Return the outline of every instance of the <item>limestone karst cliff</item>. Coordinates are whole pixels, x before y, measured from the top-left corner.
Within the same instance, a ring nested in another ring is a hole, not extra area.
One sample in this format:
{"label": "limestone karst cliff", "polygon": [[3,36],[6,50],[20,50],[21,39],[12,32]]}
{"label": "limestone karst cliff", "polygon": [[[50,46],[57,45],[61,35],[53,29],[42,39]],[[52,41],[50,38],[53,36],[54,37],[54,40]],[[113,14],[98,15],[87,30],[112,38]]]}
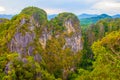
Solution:
{"label": "limestone karst cliff", "polygon": [[[50,28],[51,26],[58,27],[64,27],[64,29],[60,34],[58,33],[60,31],[55,30],[57,29],[52,29],[52,28],[48,31],[47,19],[46,14],[43,10],[41,10],[30,12],[33,8],[33,10],[37,8],[30,7],[32,8],[26,8],[16,17],[18,17],[22,14],[28,15],[28,17],[21,18],[16,26],[15,34],[13,36],[9,44],[8,43],[9,50],[13,52],[17,52],[21,55],[27,56],[28,55],[33,55],[35,48],[36,47],[34,43],[42,44],[41,45],[43,49],[45,49],[47,40],[49,39],[50,41],[51,37],[54,37],[52,33],[53,30],[56,31],[58,34],[54,34],[57,35],[63,35],[63,33],[67,34],[62,37],[65,39],[65,46],[64,44],[63,48],[67,47],[71,48],[72,51],[77,52],[80,50],[82,50],[83,46],[82,37],[79,21],[76,16],[73,15],[75,14],[67,13],[62,13],[57,16],[57,20],[59,21],[55,22],[59,25],[53,26],[55,25],[50,25]],[[66,36],[66,35],[70,35],[71,36]],[[51,20],[51,22],[50,24],[53,22]],[[17,20],[17,19],[18,18],[14,19]],[[63,20],[63,22],[60,21]],[[36,43],[35,41],[36,39]],[[62,24],[59,24],[60,23]]]}
{"label": "limestone karst cliff", "polygon": [[[36,54],[34,51],[36,48],[37,47],[35,43],[37,43],[38,42],[40,37],[43,35],[41,31],[43,31],[46,26],[47,20],[46,12],[45,12],[42,10],[38,8],[34,7],[31,7],[23,9],[21,13],[18,15],[16,17],[13,21],[13,23],[18,20],[18,16],[20,18],[18,23],[16,25],[15,30],[15,34],[14,32],[13,36],[8,44],[8,48],[9,48],[11,52],[15,52],[19,53],[19,54],[20,57],[25,56],[23,57],[28,56],[34,56],[35,60],[40,61],[40,55],[37,51]],[[24,17],[21,17],[19,16],[22,16],[20,15],[24,14]],[[37,54],[39,58],[36,58],[36,56]]]}
{"label": "limestone karst cliff", "polygon": [[[58,71],[57,67],[55,67],[52,71],[48,71],[55,66],[57,66],[60,67],[60,74],[63,75],[63,74],[67,76],[61,76],[65,79],[67,78],[68,74],[68,70],[71,71],[71,70],[74,71],[75,70],[75,66],[74,65],[78,63],[80,58],[74,59],[75,55],[77,57],[81,57],[77,55],[82,55],[78,52],[81,51],[83,48],[83,43],[81,30],[80,25],[80,23],[78,19],[74,14],[70,13],[61,13],[50,21],[47,20],[47,15],[45,11],[36,7],[27,7],[21,11],[21,13],[15,16],[9,21],[4,25],[8,27],[4,30],[3,38],[0,39],[2,41],[4,41],[5,38],[5,42],[4,43],[0,43],[0,46],[5,46],[4,49],[12,55],[17,54],[18,56],[16,59],[24,64],[30,64],[29,60],[33,59],[32,60],[32,65],[30,65],[30,68],[33,68],[32,66],[36,66],[34,69],[36,69],[37,66],[34,63],[38,63],[39,65],[45,62],[47,71],[53,74],[56,74]],[[14,60],[8,60],[5,67],[5,73],[8,74],[10,74],[8,73],[16,68],[13,68],[15,64]],[[37,72],[34,70],[34,74],[36,78],[41,77],[41,71]],[[68,63],[69,63],[68,66],[62,66],[67,64],[66,63]],[[59,61],[59,63],[56,63],[56,61]],[[21,74],[17,73],[15,74],[19,75]],[[77,61],[75,63],[75,60],[79,60]],[[51,63],[55,65],[50,65]],[[65,63],[64,62],[65,60],[67,62]],[[13,66],[12,68],[9,66]],[[20,65],[23,67],[25,66]],[[58,75],[55,76],[58,77]],[[2,24],[2,19],[1,22]],[[50,61],[53,60],[52,62]]]}
{"label": "limestone karst cliff", "polygon": [[56,22],[57,25],[52,25],[58,27],[59,30],[62,30],[60,31],[55,32],[58,34],[56,35],[60,35],[61,33],[65,35],[63,37],[65,40],[65,45],[62,47],[64,48],[68,47],[72,49],[71,50],[74,52],[78,52],[78,51],[83,49],[82,32],[81,34],[81,32],[80,23],[78,19],[74,14],[70,13],[61,13],[50,22]]}

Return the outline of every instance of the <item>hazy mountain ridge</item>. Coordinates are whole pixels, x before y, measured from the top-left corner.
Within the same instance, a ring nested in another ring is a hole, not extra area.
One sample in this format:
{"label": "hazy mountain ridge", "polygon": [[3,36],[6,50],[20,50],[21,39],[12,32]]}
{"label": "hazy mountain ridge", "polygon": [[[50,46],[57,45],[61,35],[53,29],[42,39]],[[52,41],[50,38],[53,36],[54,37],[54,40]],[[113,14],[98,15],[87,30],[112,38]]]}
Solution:
{"label": "hazy mountain ridge", "polygon": [[[84,19],[88,18],[92,18],[99,17],[103,15],[107,15],[112,17],[113,18],[120,18],[120,14],[112,15],[113,16],[106,14],[99,14],[101,15],[95,14],[90,14],[84,13],[76,16],[80,19],[82,19],[86,18]],[[48,15],[48,18],[49,20],[55,17],[56,16],[58,15],[56,14],[50,14],[52,15]]]}
{"label": "hazy mountain ridge", "polygon": [[[84,18],[93,18],[93,17],[97,17],[100,16],[100,15],[97,14],[86,14],[86,13],[84,13],[80,15],[77,15],[79,19],[84,19]],[[7,18],[7,19],[11,19],[14,15],[11,15],[9,14],[8,16],[7,14],[0,14],[0,18]],[[48,15],[48,20],[51,20],[52,18],[56,17],[58,14],[51,14],[51,15]],[[111,16],[112,18],[120,18],[120,14],[116,14],[116,15]],[[108,16],[110,16],[109,14]],[[106,15],[107,15],[107,14]]]}
{"label": "hazy mountain ridge", "polygon": [[120,18],[120,14],[115,14],[117,15],[113,15],[112,18]]}
{"label": "hazy mountain ridge", "polygon": [[77,16],[79,17],[77,18],[81,19],[86,18],[97,17],[99,15],[95,14],[85,14],[85,13]]}
{"label": "hazy mountain ridge", "polygon": [[80,19],[81,25],[82,26],[86,26],[84,27],[91,25],[89,24],[94,24],[98,21],[102,19],[108,18],[112,18],[112,17],[106,14],[102,14],[95,17],[85,18]]}

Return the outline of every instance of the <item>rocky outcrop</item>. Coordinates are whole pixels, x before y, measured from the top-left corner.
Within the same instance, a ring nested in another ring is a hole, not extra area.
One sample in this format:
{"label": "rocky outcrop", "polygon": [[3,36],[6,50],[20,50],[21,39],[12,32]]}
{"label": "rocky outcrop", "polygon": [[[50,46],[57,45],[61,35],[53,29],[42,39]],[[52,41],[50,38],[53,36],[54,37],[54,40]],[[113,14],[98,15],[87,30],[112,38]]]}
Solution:
{"label": "rocky outcrop", "polygon": [[[39,61],[37,62],[41,61],[42,58],[41,57],[39,51],[35,52],[36,47],[37,48],[36,44],[38,44],[40,38],[40,41],[41,39],[40,44],[44,47],[46,44],[46,42],[48,38],[49,37],[45,28],[46,27],[45,24],[47,20],[39,20],[43,18],[40,17],[44,16],[45,19],[47,19],[46,12],[45,14],[43,10],[39,10],[39,8],[34,7],[30,8],[32,7],[28,8],[27,8],[21,12],[18,16],[19,21],[17,24],[16,28],[15,33],[12,38],[10,42],[8,44],[8,48],[9,48],[11,52],[15,52],[19,53],[19,56],[23,62],[27,62],[26,61],[25,57],[28,56],[33,56],[35,61]],[[30,10],[32,9],[37,9],[36,11],[29,13],[29,9]],[[23,17],[21,17],[21,13],[23,15],[24,14],[26,15]],[[18,21],[17,19],[18,18],[16,18],[14,22],[13,23],[15,22]],[[42,33],[39,31],[43,31]],[[21,18],[20,20],[19,18],[20,17],[20,19]],[[42,42],[43,40],[43,44]]]}
{"label": "rocky outcrop", "polygon": [[8,46],[9,46],[10,51],[15,52],[17,52],[21,55],[25,55],[23,56],[28,55],[30,55],[28,56],[32,55],[33,49],[33,47],[28,45],[30,45],[30,43],[35,43],[33,42],[35,38],[35,34],[33,33],[26,32],[23,36],[22,33],[18,32],[17,32],[12,39]]}
{"label": "rocky outcrop", "polygon": [[43,49],[45,49],[47,40],[51,40],[52,37],[51,32],[48,32],[47,28],[43,28],[45,29],[43,30],[41,35],[39,39],[39,41],[41,44]]}
{"label": "rocky outcrop", "polygon": [[[15,52],[19,54],[15,57],[17,57],[16,61],[17,60],[25,64],[30,64],[30,67],[34,66],[33,70],[37,67],[42,67],[39,65],[43,65],[43,66],[49,63],[49,62],[51,58],[61,61],[59,60],[63,61],[64,60],[58,59],[59,57],[61,52],[65,54],[68,50],[69,51],[74,54],[83,49],[82,33],[81,32],[80,23],[78,19],[74,14],[70,13],[63,13],[59,14],[56,18],[48,22],[46,13],[42,10],[38,8],[34,7],[28,7],[30,8],[25,8],[21,13],[14,17],[11,21],[10,28],[11,26],[13,27],[9,29],[11,30],[9,31],[13,31],[11,37],[11,38],[7,44],[8,49],[9,51],[14,53]],[[14,60],[9,60],[7,64],[6,63],[5,71],[6,75],[9,71],[12,71],[12,68],[9,66],[14,66],[15,63]],[[33,74],[36,75],[33,77],[40,77],[41,71],[37,72],[34,70],[37,73]],[[67,74],[65,78],[67,78],[68,74],[66,69],[63,70],[63,76],[65,72],[65,74]],[[72,66],[70,66],[71,69],[76,69]],[[61,57],[62,59],[62,55],[63,55],[62,53]],[[62,66],[61,69],[62,71]],[[54,58],[55,56],[56,58]],[[68,48],[70,49],[67,49]],[[53,62],[54,64],[54,61]],[[44,63],[45,61],[45,64]]]}
{"label": "rocky outcrop", "polygon": [[68,48],[70,48],[73,52],[77,52],[83,49],[82,32],[81,34],[80,21],[79,20],[74,14],[65,12],[66,13],[60,13],[58,16],[51,20],[51,22],[55,24],[54,26],[53,24],[54,33],[56,31],[57,34],[55,34],[55,37],[58,38],[61,36],[59,35],[64,35],[62,36],[65,40],[65,44],[63,45],[63,49]]}
{"label": "rocky outcrop", "polygon": [[81,33],[76,33],[71,36],[73,37],[69,37],[65,38],[66,42],[64,46],[64,47],[68,47],[72,49],[72,51],[77,52],[83,49],[83,43]]}
{"label": "rocky outcrop", "polygon": [[[33,9],[33,7],[31,8],[26,8],[23,10],[22,10],[21,14],[24,14],[28,16],[29,17],[23,17],[20,19],[19,19],[20,21],[16,27],[16,31],[11,40],[8,44],[8,48],[9,48],[11,52],[16,52],[20,54],[20,57],[27,56],[34,56],[36,61],[41,59],[38,52],[40,51],[37,51],[37,55],[35,52],[36,55],[34,55],[34,51],[37,46],[34,44],[38,44],[40,43],[42,48],[44,49],[46,48],[47,40],[51,40],[52,37],[58,38],[61,36],[59,35],[64,35],[63,37],[65,40],[65,44],[63,45],[63,49],[68,48],[69,48],[74,52],[78,52],[78,51],[83,49],[82,32],[81,34],[80,24],[78,19],[74,14],[70,13],[63,13],[59,14],[57,18],[56,17],[54,22],[50,22],[56,24],[55,21],[57,21],[57,25],[53,25],[55,26],[53,28],[49,28],[53,26],[51,25],[49,25],[50,27],[48,28],[48,24],[46,24],[47,21],[45,17],[47,17],[45,12],[42,10],[38,10],[38,8],[34,8],[36,9],[36,13],[35,11],[31,12],[29,10]],[[56,30],[57,34],[53,35],[53,31],[54,33]],[[66,35],[63,34],[66,33]],[[59,31],[60,28],[60,33]],[[40,59],[37,58],[39,57]],[[19,18],[19,15],[18,16]]]}
{"label": "rocky outcrop", "polygon": [[[28,10],[28,8],[26,9],[13,19],[13,24],[12,22],[11,26],[15,26],[13,31],[15,31],[13,36],[12,37],[7,46],[8,46],[8,47],[11,52],[15,52],[19,54],[19,58],[18,59],[24,63],[25,63],[29,62],[27,58],[29,56],[33,57],[34,61],[39,62],[41,62],[42,58],[39,51],[35,49],[41,45],[38,46],[39,42],[39,38],[43,41],[44,45],[40,42],[42,46],[47,45],[46,44],[46,42],[49,36],[48,35],[45,29],[46,25],[45,25],[47,17],[43,10],[39,10],[39,8],[33,7],[31,9],[31,6]],[[13,62],[9,61],[5,68],[6,75],[7,74],[9,70],[10,72],[10,65],[13,65],[11,64],[15,62]],[[37,11],[32,10],[35,12],[33,12],[28,11],[32,9],[34,9]],[[44,18],[41,17],[43,17],[46,19],[44,20],[40,20]],[[40,32],[43,31],[42,33]],[[28,13],[30,12],[30,14]]]}
{"label": "rocky outcrop", "polygon": [[73,27],[74,23],[73,25],[71,18],[70,20],[65,21],[64,25],[66,28],[69,35],[71,32],[75,32],[74,25]]}
{"label": "rocky outcrop", "polygon": [[67,37],[65,37],[66,42],[64,46],[64,48],[68,47],[72,49],[71,50],[74,52],[77,52],[83,49],[83,46],[82,35],[80,27],[79,23],[80,25],[79,21],[77,21],[78,23],[74,22],[76,21],[70,17],[69,19],[64,22],[64,26],[65,26],[67,30],[67,34],[71,36]]}
{"label": "rocky outcrop", "polygon": [[[31,56],[32,55],[34,48],[34,47],[29,44],[33,44],[34,42],[34,38],[35,40],[36,35],[34,31],[35,26],[34,25],[32,21],[32,18],[29,19],[29,20],[25,18],[21,19],[21,20],[19,24],[16,28],[16,32],[13,36],[13,37],[8,45],[9,48],[11,52],[15,52],[19,53],[21,57],[24,56],[28,56],[26,55]],[[27,24],[29,24],[29,26],[26,26],[26,29],[28,30],[24,30],[21,28],[25,27],[23,26]]]}

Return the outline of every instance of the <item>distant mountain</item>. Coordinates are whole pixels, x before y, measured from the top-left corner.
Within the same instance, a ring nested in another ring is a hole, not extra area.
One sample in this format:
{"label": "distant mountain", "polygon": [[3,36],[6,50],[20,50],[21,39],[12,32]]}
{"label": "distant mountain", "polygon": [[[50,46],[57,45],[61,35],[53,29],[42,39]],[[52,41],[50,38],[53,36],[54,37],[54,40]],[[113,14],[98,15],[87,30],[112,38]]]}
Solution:
{"label": "distant mountain", "polygon": [[53,15],[48,15],[48,20],[50,20],[58,15],[56,14],[51,14]]}
{"label": "distant mountain", "polygon": [[108,18],[112,18],[112,17],[106,14],[102,14],[96,17],[97,18],[101,18],[99,19]]}
{"label": "distant mountain", "polygon": [[88,18],[99,16],[96,14],[80,14],[82,15],[78,15],[78,17],[79,19]]}
{"label": "distant mountain", "polygon": [[112,18],[120,18],[120,14],[115,14],[117,15],[113,15]]}
{"label": "distant mountain", "polygon": [[[90,18],[95,19],[99,17],[100,18],[109,17],[116,18],[120,18],[120,14],[115,14],[117,15],[110,16],[106,14],[99,15],[95,14],[87,14],[83,13],[85,14],[78,15],[78,17],[80,20],[89,19],[87,18],[92,19]],[[0,14],[0,18],[4,18],[11,19],[14,15]],[[56,14],[50,14],[52,15],[48,15],[48,20],[50,20],[58,15]]]}
{"label": "distant mountain", "polygon": [[100,20],[103,19],[108,18],[112,18],[112,17],[106,14],[103,14],[99,15],[95,17],[86,18],[80,19],[81,25],[82,26],[87,26],[91,24],[95,23]]}
{"label": "distant mountain", "polygon": [[[76,16],[81,20],[82,20],[86,19],[84,20],[89,19],[91,20],[91,18],[93,22],[96,22],[96,19],[98,22],[99,19],[110,18],[120,18],[120,14],[115,14],[117,15],[110,16],[106,14],[96,15],[98,14],[84,14],[86,13]],[[56,14],[50,14],[52,15],[48,15],[48,20],[50,20],[58,15]],[[95,19],[95,20],[94,21],[94,19]]]}
{"label": "distant mountain", "polygon": [[[96,14],[82,14],[77,16],[79,19],[88,18],[99,16]],[[53,15],[48,15],[48,20],[50,20],[58,15],[56,14],[51,14]]]}
{"label": "distant mountain", "polygon": [[10,19],[14,16],[12,15],[0,14],[0,18],[5,18]]}

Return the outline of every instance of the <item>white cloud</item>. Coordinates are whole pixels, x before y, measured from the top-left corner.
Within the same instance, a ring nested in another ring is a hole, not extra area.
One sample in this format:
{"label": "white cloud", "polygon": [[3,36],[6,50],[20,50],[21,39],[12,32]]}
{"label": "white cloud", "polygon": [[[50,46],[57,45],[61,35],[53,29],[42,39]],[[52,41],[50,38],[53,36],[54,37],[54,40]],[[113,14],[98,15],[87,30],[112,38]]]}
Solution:
{"label": "white cloud", "polygon": [[61,9],[44,9],[47,13],[48,14],[57,14],[60,13],[65,11]]}
{"label": "white cloud", "polygon": [[109,9],[113,9],[120,8],[120,1],[119,3],[114,1],[103,1],[101,2],[100,2],[94,5],[93,8],[102,9],[107,9],[105,10]]}
{"label": "white cloud", "polygon": [[0,12],[6,11],[5,10],[5,8],[1,6],[0,7]]}
{"label": "white cloud", "polygon": [[85,4],[95,3],[101,0],[84,0],[81,2],[87,3]]}
{"label": "white cloud", "polygon": [[96,10],[96,13],[106,13],[113,14],[120,13],[120,2],[114,1],[116,0],[103,0],[97,3],[90,8],[93,10],[90,10],[95,12]]}

